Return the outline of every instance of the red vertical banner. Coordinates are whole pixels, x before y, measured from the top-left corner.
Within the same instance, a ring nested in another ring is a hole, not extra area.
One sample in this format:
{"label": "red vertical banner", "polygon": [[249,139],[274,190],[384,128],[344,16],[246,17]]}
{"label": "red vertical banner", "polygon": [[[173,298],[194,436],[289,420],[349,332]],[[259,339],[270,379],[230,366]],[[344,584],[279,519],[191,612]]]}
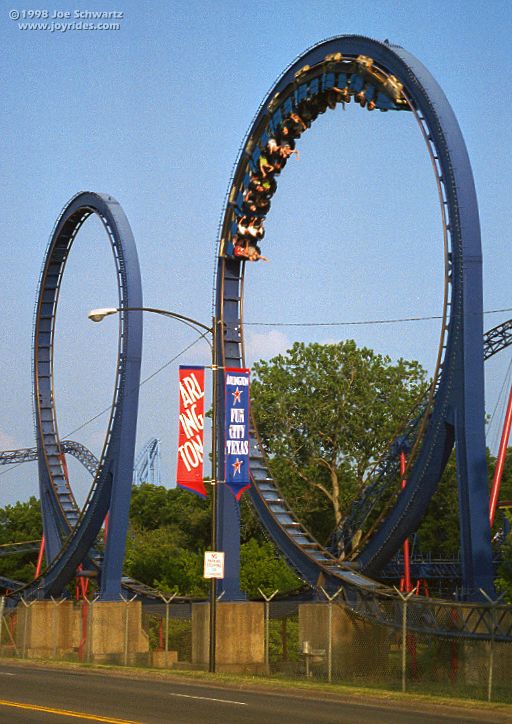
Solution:
{"label": "red vertical banner", "polygon": [[204,367],[179,367],[179,391],[180,395],[177,474],[177,485],[187,489],[202,497],[206,497],[206,491],[203,481],[204,433]]}

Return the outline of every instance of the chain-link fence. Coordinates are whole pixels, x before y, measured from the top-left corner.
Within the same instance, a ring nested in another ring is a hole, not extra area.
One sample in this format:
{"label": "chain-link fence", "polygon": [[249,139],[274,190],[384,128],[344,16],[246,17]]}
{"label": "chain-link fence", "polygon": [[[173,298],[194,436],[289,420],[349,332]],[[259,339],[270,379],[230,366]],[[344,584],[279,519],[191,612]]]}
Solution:
{"label": "chain-link fence", "polygon": [[[512,667],[512,607],[493,605],[459,604],[413,596],[369,597],[364,604],[348,601],[342,591],[329,593],[320,589],[308,600],[275,600],[276,591],[259,602],[217,603],[216,663],[218,672],[262,674],[282,678],[299,678],[368,687],[507,702],[512,702],[510,671]],[[173,669],[207,669],[209,661],[209,607],[207,603],[192,603],[163,597],[161,601],[143,605],[134,599],[115,602],[56,600],[18,603],[16,608],[5,608],[5,599],[0,599],[0,656],[27,659],[61,660]]]}
{"label": "chain-link fence", "polygon": [[142,626],[148,637],[149,648],[148,665],[158,668],[189,668],[192,660],[192,607],[190,603],[173,603],[173,598],[163,598],[162,603],[152,603],[143,607],[142,614]]}
{"label": "chain-link fence", "polygon": [[269,607],[266,643],[270,674],[305,677],[310,679],[379,688],[493,701],[512,702],[512,685],[509,680],[512,663],[512,640],[510,628],[511,607],[449,603],[420,598],[384,597],[379,601],[373,616],[361,617],[356,607],[335,594],[331,596],[320,589],[318,600],[304,603],[272,602]]}

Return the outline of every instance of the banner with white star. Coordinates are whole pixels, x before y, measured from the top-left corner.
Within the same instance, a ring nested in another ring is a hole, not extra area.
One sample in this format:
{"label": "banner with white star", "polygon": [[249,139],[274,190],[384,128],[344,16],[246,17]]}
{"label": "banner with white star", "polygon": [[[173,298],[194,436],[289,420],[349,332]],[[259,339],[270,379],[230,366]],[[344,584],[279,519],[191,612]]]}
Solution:
{"label": "banner with white star", "polygon": [[250,484],[249,472],[249,430],[250,370],[242,368],[225,368],[225,481],[238,500]]}

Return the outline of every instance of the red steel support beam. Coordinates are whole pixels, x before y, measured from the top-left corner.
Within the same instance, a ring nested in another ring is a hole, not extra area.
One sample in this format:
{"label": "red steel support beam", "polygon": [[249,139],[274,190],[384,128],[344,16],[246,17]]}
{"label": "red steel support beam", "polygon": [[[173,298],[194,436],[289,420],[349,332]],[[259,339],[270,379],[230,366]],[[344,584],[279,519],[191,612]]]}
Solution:
{"label": "red steel support beam", "polygon": [[[410,571],[410,562],[409,539],[406,538],[403,545],[404,561],[404,580],[405,592],[408,593],[412,590]],[[404,451],[400,451],[400,472],[402,480],[401,484],[401,488],[404,489],[407,482],[405,477],[406,469],[406,457]]]}
{"label": "red steel support beam", "polygon": [[39,552],[37,561],[35,574],[35,578],[38,578],[40,576],[43,560],[43,558],[45,550],[45,539],[44,535],[43,535],[41,540]]}
{"label": "red steel support beam", "polygon": [[494,522],[495,514],[497,505],[501,482],[507,451],[511,428],[512,420],[512,388],[511,386],[505,419],[498,454],[493,480],[490,499],[489,519],[491,528]]}

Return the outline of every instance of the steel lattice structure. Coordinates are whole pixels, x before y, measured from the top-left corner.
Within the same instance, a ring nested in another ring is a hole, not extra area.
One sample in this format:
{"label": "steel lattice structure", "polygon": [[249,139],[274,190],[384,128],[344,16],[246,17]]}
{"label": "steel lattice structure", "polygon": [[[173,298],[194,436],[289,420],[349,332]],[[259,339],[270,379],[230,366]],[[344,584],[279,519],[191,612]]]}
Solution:
{"label": "steel lattice structure", "polygon": [[137,457],[134,468],[134,484],[139,485],[144,482],[156,485],[161,485],[161,467],[160,462],[161,458],[160,449],[160,440],[156,438],[152,438],[146,443],[140,451]]}
{"label": "steel lattice structure", "polygon": [[486,360],[507,347],[512,344],[512,320],[509,320],[496,326],[488,331],[484,336],[484,359]]}
{"label": "steel lattice structure", "polygon": [[[133,471],[133,483],[138,486],[143,482],[148,482],[157,485],[161,484],[160,467],[160,440],[152,437],[143,447],[138,454]],[[99,462],[95,455],[84,445],[72,440],[62,440],[61,445],[61,453],[70,454],[81,463],[93,477],[98,469]],[[19,464],[38,460],[37,447],[12,450],[0,451],[0,465],[6,465]]]}
{"label": "steel lattice structure", "polygon": [[[242,145],[228,192],[220,233],[216,288],[216,314],[224,326],[224,336],[219,342],[218,357],[224,367],[244,367],[243,297],[245,262],[234,254],[238,220],[244,215],[243,200],[267,143],[285,118],[298,111],[299,104],[335,86],[353,95],[361,93],[381,111],[413,112],[431,160],[440,202],[445,257],[444,314],[435,379],[428,402],[409,424],[412,451],[407,487],[388,502],[377,523],[369,530],[352,525],[362,518],[347,519],[341,537],[344,562],[323,548],[297,520],[272,479],[255,429],[251,446],[252,501],[269,534],[301,577],[313,586],[320,580],[331,590],[343,585],[354,593],[358,586],[377,589],[378,585],[363,578],[362,573],[374,575],[389,561],[405,539],[417,528],[439,481],[452,447],[456,441],[459,490],[464,594],[469,600],[479,597],[479,588],[493,592],[485,449],[483,363],[482,258],[477,201],[472,172],[464,140],[454,114],[441,88],[426,68],[404,48],[360,36],[348,35],[332,38],[310,48],[285,70],[260,106]],[[222,549],[226,551],[227,569],[223,584],[226,598],[237,599],[241,594],[238,588],[239,513],[233,498],[221,488],[218,534]],[[370,504],[368,492],[379,480],[378,494],[389,489],[387,479],[396,479],[396,452],[390,451],[385,467],[376,470],[361,500],[355,503],[362,511]],[[220,446],[217,476],[222,480],[224,461]],[[219,383],[219,409],[223,409],[223,391]],[[220,414],[218,433],[221,439],[224,422]]]}

